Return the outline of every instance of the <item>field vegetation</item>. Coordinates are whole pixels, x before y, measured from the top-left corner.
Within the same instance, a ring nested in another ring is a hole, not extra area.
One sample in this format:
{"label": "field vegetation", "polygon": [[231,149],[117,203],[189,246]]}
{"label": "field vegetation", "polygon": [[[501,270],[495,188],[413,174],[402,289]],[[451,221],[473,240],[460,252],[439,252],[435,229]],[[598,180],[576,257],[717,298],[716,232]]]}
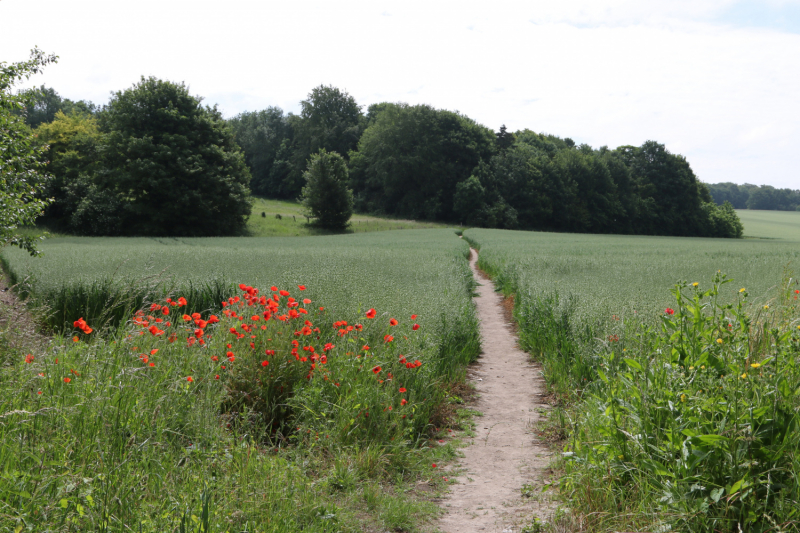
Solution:
{"label": "field vegetation", "polygon": [[[156,239],[64,238],[45,241],[43,262],[29,262],[26,254],[4,249],[4,261],[17,276],[31,275],[30,298],[62,304],[61,319],[70,316],[63,335],[55,335],[48,350],[4,359],[0,368],[0,506],[0,529],[15,531],[275,531],[414,531],[437,509],[417,487],[436,492],[447,485],[436,464],[453,456],[454,448],[430,440],[450,419],[450,386],[462,380],[465,366],[478,355],[479,341],[471,300],[473,281],[465,260],[467,245],[447,229],[292,239]],[[120,304],[116,321],[102,308]],[[134,301],[124,295],[141,288],[147,289]]]}
{"label": "field vegetation", "polygon": [[800,242],[800,213],[796,212],[766,211],[750,210],[738,210],[737,212],[744,225],[744,238],[773,239],[788,241]]}
{"label": "field vegetation", "polygon": [[521,345],[541,362],[556,405],[548,431],[565,439],[559,486],[572,523],[596,531],[644,530],[655,531],[798,531],[797,509],[800,498],[796,388],[800,333],[799,284],[789,268],[800,258],[798,240],[746,241],[573,235],[469,229],[463,235],[481,249],[479,264],[508,296],[514,296],[514,315],[519,325]]}

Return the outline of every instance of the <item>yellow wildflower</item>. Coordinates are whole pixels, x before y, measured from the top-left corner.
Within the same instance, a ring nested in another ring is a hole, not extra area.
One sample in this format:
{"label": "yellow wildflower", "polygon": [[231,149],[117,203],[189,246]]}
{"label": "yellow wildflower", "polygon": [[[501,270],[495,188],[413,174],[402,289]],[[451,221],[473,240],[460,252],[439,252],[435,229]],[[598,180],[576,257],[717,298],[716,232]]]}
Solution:
{"label": "yellow wildflower", "polygon": [[722,344],[723,342],[724,341],[720,338],[719,338],[715,341],[719,344]]}
{"label": "yellow wildflower", "polygon": [[695,368],[694,366],[690,366],[689,369],[690,371],[695,369]]}
{"label": "yellow wildflower", "polygon": [[680,398],[682,403],[686,401],[686,395],[684,394],[682,394]]}
{"label": "yellow wildflower", "polygon": [[747,378],[747,374],[745,373],[743,373],[740,377],[741,379],[745,379]]}
{"label": "yellow wildflower", "polygon": [[744,288],[742,288],[738,291],[741,293],[745,292],[747,290]]}
{"label": "yellow wildflower", "polygon": [[768,310],[769,309],[769,305],[764,305],[763,308],[764,310]]}
{"label": "yellow wildflower", "polygon": [[759,363],[752,363],[750,366],[755,369],[759,368],[762,365]]}
{"label": "yellow wildflower", "polygon": [[697,282],[696,282],[692,283],[693,288],[694,287],[696,287],[700,284]]}

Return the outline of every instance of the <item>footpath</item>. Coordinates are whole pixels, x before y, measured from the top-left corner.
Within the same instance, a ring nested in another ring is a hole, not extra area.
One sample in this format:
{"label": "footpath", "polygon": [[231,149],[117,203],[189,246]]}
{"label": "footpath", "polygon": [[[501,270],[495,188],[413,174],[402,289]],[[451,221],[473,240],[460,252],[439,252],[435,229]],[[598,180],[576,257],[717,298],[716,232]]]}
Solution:
{"label": "footpath", "polygon": [[517,533],[530,524],[534,516],[547,521],[555,507],[549,494],[541,491],[547,480],[547,468],[550,461],[550,451],[544,443],[539,442],[532,430],[548,407],[544,402],[545,385],[538,366],[530,362],[529,355],[517,347],[518,338],[505,318],[502,295],[494,291],[494,284],[477,270],[477,252],[472,250],[470,266],[478,285],[476,303],[480,326],[483,352],[477,363],[470,367],[469,378],[474,384],[479,400],[470,406],[483,414],[475,418],[476,425],[474,437],[464,436],[467,445],[462,450],[464,457],[452,468],[460,473],[442,505],[447,513],[439,521],[438,528],[447,533]]}

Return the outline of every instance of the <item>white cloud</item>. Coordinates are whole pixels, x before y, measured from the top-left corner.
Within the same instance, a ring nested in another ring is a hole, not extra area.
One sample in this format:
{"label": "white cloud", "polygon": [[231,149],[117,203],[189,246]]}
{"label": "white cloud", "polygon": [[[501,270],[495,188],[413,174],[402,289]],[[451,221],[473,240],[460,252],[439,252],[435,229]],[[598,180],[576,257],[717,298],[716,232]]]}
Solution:
{"label": "white cloud", "polygon": [[425,103],[459,111],[496,130],[504,122],[511,130],[528,127],[596,145],[640,144],[649,138],[665,143],[671,151],[686,155],[699,177],[705,181],[745,181],[800,188],[792,151],[800,142],[800,107],[795,102],[800,82],[800,35],[765,29],[714,23],[715,17],[736,3],[728,0],[655,2],[630,0],[535,2],[424,2],[420,1],[296,2],[288,3],[244,1],[217,2],[172,0],[125,2],[30,0],[0,0],[0,57],[7,62],[24,59],[32,45],[61,55],[60,62],[32,81],[55,87],[65,97],[106,102],[110,91],[127,88],[143,74],[185,82],[208,103],[218,102],[226,115],[273,105],[294,111],[312,87],[324,83],[346,89],[364,105],[386,100]]}

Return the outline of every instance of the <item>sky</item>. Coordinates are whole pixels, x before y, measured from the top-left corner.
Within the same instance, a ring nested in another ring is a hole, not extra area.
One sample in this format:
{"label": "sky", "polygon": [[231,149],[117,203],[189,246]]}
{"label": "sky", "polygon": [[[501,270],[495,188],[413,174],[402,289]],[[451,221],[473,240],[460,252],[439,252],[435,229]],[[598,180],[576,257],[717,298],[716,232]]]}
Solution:
{"label": "sky", "polygon": [[51,86],[66,98],[106,103],[113,92],[129,88],[144,75],[185,83],[209,105],[217,104],[226,117],[271,106],[296,113],[311,89],[323,83],[345,90],[364,106],[383,101],[430,105],[459,112],[492,129],[526,129],[553,134],[593,146],[639,145],[651,139],[686,157],[699,179],[710,184],[726,181],[800,189],[799,157],[800,137],[800,0],[668,0],[388,1],[156,0],[0,0],[0,62],[25,61],[34,45],[61,58],[26,84]]}

